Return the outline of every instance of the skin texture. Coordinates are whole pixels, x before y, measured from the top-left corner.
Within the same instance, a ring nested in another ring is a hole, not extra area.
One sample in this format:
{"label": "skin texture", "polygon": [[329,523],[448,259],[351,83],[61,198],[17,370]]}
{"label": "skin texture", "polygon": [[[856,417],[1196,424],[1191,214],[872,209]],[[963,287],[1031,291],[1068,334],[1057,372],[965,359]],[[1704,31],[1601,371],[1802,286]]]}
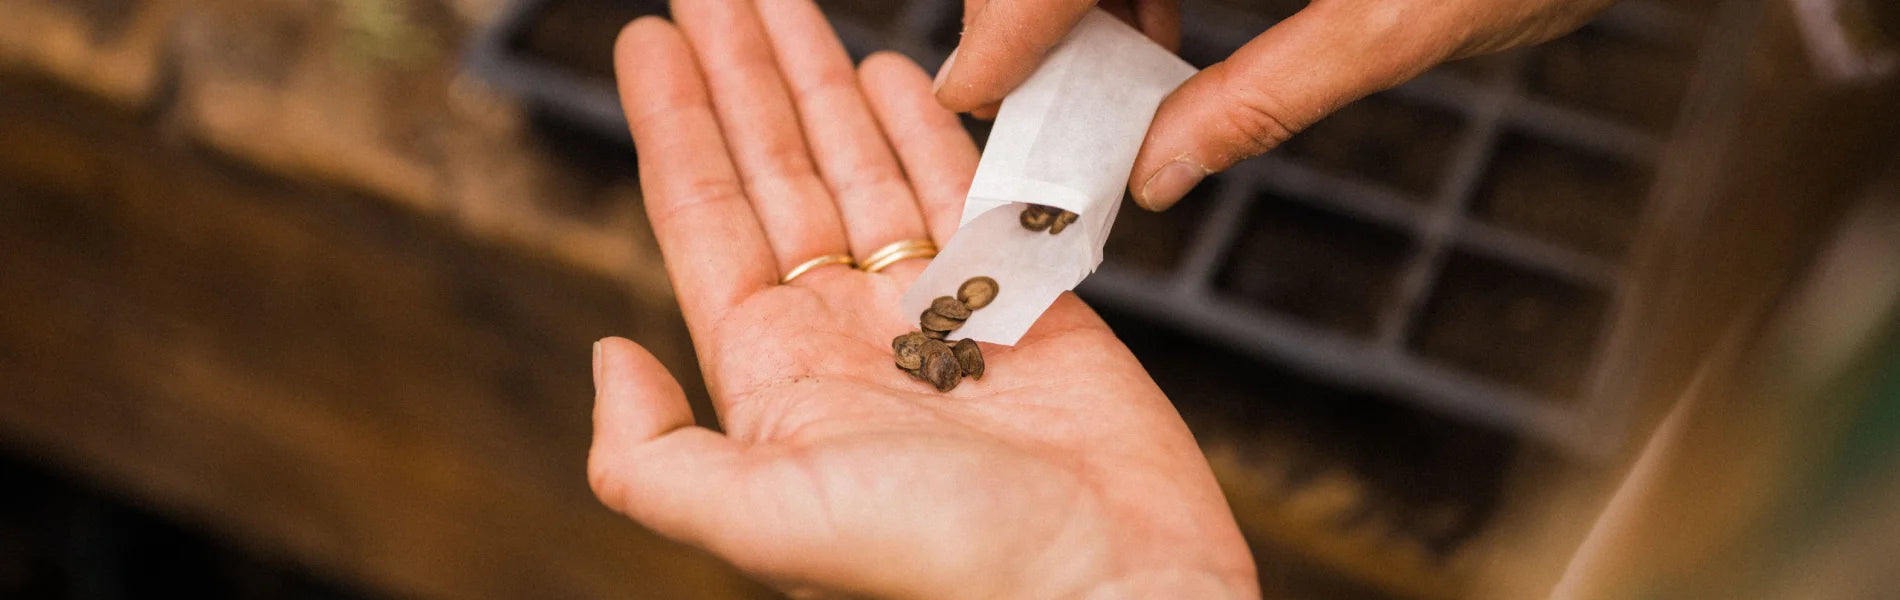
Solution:
{"label": "skin texture", "polygon": [[877,54],[856,70],[811,0],[761,0],[754,2],[681,1],[672,6],[677,25],[652,17],[627,25],[615,48],[621,95],[639,153],[644,198],[725,434],[696,426],[677,381],[647,352],[629,340],[606,338],[595,347],[595,437],[589,460],[590,483],[604,504],[669,537],[701,547],[796,596],[912,598],[1257,598],[1254,565],[1204,457],[1172,405],[1102,321],[1074,296],[1061,297],[1017,347],[985,345],[986,375],[942,394],[893,367],[891,339],[915,327],[914,316],[897,314],[898,299],[926,262],[909,259],[877,274],[828,265],[781,286],[780,275],[810,257],[846,251],[860,258],[891,242],[913,238],[949,239],[978,154],[951,113],[931,97],[929,76],[899,55]]}
{"label": "skin texture", "polygon": [[[1130,176],[1129,187],[1137,202],[1152,210],[1168,209],[1207,174],[1227,169],[1240,160],[1266,152],[1347,103],[1404,82],[1445,61],[1542,42],[1576,29],[1614,0],[1316,0],[1294,16],[1273,26],[1224,60],[1189,79],[1161,104]],[[938,75],[936,94],[941,103],[952,110],[994,115],[994,104],[1028,77],[1047,52],[1096,3],[1088,0],[970,0],[966,2],[965,31],[954,60]],[[1178,0],[1131,0],[1102,4],[1166,47],[1176,47],[1180,33]]]}

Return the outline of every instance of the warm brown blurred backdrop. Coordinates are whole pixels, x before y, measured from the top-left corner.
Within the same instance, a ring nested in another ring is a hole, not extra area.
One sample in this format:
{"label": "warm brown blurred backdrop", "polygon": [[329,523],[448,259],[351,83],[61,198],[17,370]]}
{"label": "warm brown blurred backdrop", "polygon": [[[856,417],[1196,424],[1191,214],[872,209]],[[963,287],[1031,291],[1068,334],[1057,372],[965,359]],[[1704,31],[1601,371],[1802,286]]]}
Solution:
{"label": "warm brown blurred backdrop", "polygon": [[[661,540],[595,504],[583,476],[590,407],[588,344],[606,334],[639,340],[679,374],[709,423],[687,339],[642,211],[633,158],[613,102],[608,47],[620,23],[665,8],[656,0],[0,0],[0,455],[0,597],[123,598],[183,593],[204,598],[751,598],[771,595],[708,557]],[[1457,63],[1347,108],[1271,155],[1215,179],[1164,216],[1124,209],[1103,272],[1083,288],[1180,406],[1211,458],[1258,558],[1269,597],[1378,598],[1530,597],[1547,588],[1637,445],[1723,336],[1768,312],[1865,179],[1893,160],[1892,79],[1816,71],[1788,3],[1778,0],[1630,0],[1576,35],[1521,52]],[[854,55],[895,47],[933,68],[955,42],[958,2],[823,1]],[[1204,66],[1300,5],[1296,0],[1187,2],[1186,58]]]}

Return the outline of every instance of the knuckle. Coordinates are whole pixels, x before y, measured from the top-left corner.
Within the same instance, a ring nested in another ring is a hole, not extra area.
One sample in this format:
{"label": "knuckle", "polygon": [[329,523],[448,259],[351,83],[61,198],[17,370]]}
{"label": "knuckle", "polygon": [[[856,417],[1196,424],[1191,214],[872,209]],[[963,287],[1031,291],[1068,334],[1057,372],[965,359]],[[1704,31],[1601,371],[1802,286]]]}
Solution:
{"label": "knuckle", "polygon": [[656,223],[671,223],[690,216],[694,212],[711,210],[717,212],[722,207],[737,202],[745,202],[745,192],[739,181],[725,177],[702,177],[680,182],[673,186],[669,186],[667,196],[661,201],[648,201],[649,218]]}
{"label": "knuckle", "polygon": [[745,174],[747,187],[754,188],[765,184],[772,179],[787,179],[809,175],[814,170],[804,140],[788,137],[766,141],[760,145],[756,157],[756,168],[742,170]]}
{"label": "knuckle", "polygon": [[849,101],[857,92],[857,83],[855,73],[852,69],[831,69],[827,68],[807,79],[800,81],[793,90],[794,100],[798,106],[808,111],[817,107],[826,106],[827,102]]}
{"label": "knuckle", "polygon": [[[839,198],[863,198],[881,201],[891,198],[909,198],[910,190],[902,181],[887,172],[878,169],[874,171],[858,170],[864,175],[841,178],[833,187],[832,193]],[[875,169],[875,166],[867,165],[864,169]]]}
{"label": "knuckle", "polygon": [[1227,127],[1238,135],[1239,146],[1236,151],[1245,155],[1230,157],[1236,159],[1262,154],[1276,147],[1294,135],[1299,130],[1275,104],[1256,94],[1249,94],[1225,104],[1228,108],[1223,112]]}
{"label": "knuckle", "polygon": [[853,153],[839,158],[827,166],[824,178],[833,197],[839,199],[854,199],[865,198],[883,201],[893,198],[911,198],[911,189],[901,174],[901,167],[872,153]]}
{"label": "knuckle", "polygon": [[869,70],[887,69],[907,65],[905,64],[916,65],[906,55],[892,50],[880,50],[870,54],[858,64],[858,70],[861,72]]}
{"label": "knuckle", "polygon": [[692,108],[701,104],[699,95],[692,90],[682,89],[669,89],[665,90],[646,90],[633,98],[624,108],[631,131],[637,136],[644,132],[660,132],[665,131]]}
{"label": "knuckle", "polygon": [[702,177],[685,181],[681,184],[679,193],[691,203],[711,203],[740,200],[746,197],[742,185],[737,181],[728,177]]}
{"label": "knuckle", "polygon": [[625,499],[625,487],[616,476],[616,472],[601,455],[601,451],[597,449],[590,453],[587,470],[589,485],[598,500],[605,505],[616,510]]}

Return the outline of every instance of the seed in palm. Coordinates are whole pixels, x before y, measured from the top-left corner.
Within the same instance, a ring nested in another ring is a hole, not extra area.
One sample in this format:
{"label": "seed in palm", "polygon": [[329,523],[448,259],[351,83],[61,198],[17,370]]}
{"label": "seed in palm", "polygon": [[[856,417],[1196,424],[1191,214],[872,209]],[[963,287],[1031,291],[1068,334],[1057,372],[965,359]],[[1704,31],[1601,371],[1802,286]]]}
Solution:
{"label": "seed in palm", "polygon": [[955,352],[949,346],[938,340],[929,340],[922,348],[922,363],[920,370],[922,377],[941,392],[948,392],[957,386],[962,376],[962,367]]}
{"label": "seed in palm", "polygon": [[981,379],[985,369],[981,350],[975,341],[968,339],[960,340],[953,345],[946,341],[948,333],[962,326],[975,310],[989,305],[996,297],[999,287],[994,278],[979,276],[967,280],[960,285],[956,297],[946,296],[936,298],[919,317],[920,330],[898,336],[891,341],[895,365],[913,377],[927,382],[940,391],[947,392],[957,386],[963,376]]}
{"label": "seed in palm", "polygon": [[976,379],[981,379],[984,372],[984,360],[980,349],[975,341],[967,338],[957,342],[952,348],[960,366],[963,375]]}
{"label": "seed in palm", "polygon": [[920,332],[910,332],[895,338],[892,343],[895,359],[895,363],[898,368],[906,370],[914,370],[920,368],[922,361],[922,346],[931,339]]}

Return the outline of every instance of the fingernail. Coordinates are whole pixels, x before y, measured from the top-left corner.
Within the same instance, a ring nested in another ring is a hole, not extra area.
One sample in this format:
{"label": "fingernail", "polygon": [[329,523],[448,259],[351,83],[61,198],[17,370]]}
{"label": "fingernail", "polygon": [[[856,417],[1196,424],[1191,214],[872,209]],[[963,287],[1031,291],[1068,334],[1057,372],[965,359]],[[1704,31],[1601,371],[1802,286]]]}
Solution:
{"label": "fingernail", "polygon": [[592,360],[593,380],[597,393],[601,386],[602,356],[602,345],[600,341],[596,341],[593,345],[593,356]]}
{"label": "fingernail", "polygon": [[946,78],[949,73],[957,55],[957,50],[953,49],[951,53],[946,57],[938,72],[933,80],[932,89],[933,94],[937,93],[945,83]]}
{"label": "fingernail", "polygon": [[1143,206],[1152,210],[1159,210],[1169,207],[1180,200],[1208,175],[1208,170],[1195,163],[1182,159],[1166,165],[1150,178],[1143,186],[1140,197]]}

